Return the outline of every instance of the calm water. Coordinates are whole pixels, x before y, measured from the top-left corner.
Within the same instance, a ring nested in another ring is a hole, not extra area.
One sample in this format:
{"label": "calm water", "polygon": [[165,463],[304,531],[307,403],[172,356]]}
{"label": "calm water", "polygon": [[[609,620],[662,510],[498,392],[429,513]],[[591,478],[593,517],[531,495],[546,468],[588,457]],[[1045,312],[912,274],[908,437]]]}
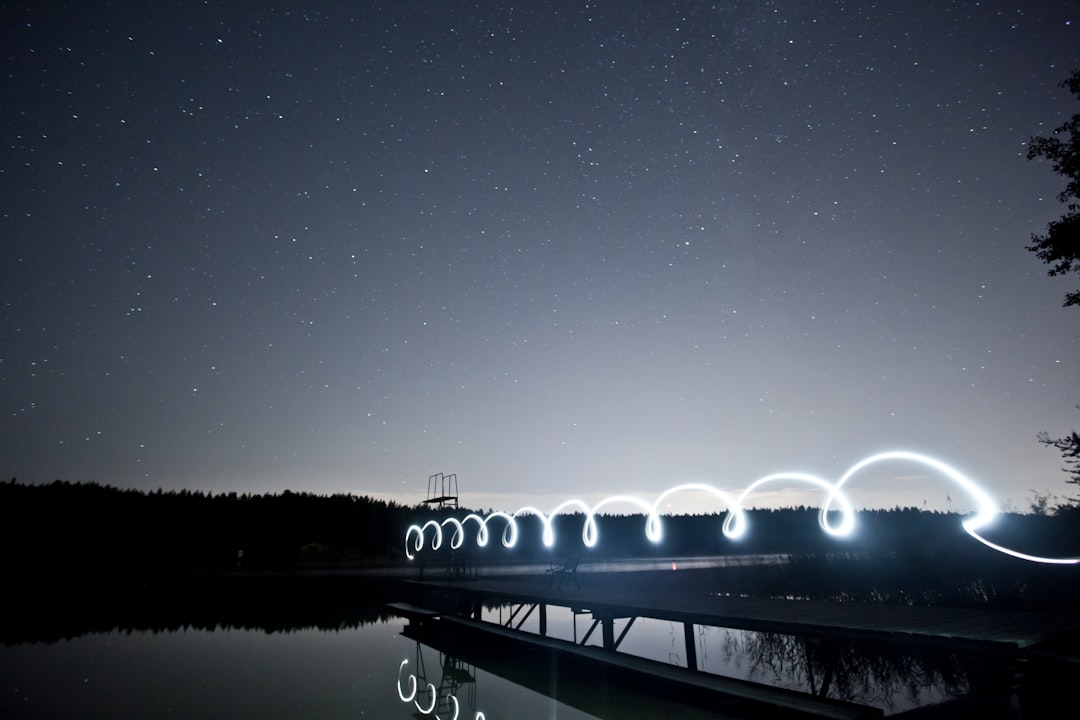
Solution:
{"label": "calm water", "polygon": [[[378,718],[455,717],[471,720],[511,718],[677,717],[707,717],[705,712],[683,705],[678,698],[633,697],[598,686],[565,689],[575,699],[569,705],[403,636],[406,620],[396,618],[339,630],[304,629],[272,632],[237,629],[104,632],[51,643],[25,643],[0,647],[0,718],[143,718],[248,717],[271,718]],[[754,634],[713,628],[697,628],[696,639],[699,663],[705,671],[796,687],[805,684],[805,675],[775,672],[774,662],[764,662]],[[626,638],[620,650],[685,667],[682,627],[671,623],[639,619]],[[583,636],[589,620],[551,609],[548,634],[567,639]],[[929,697],[897,698],[893,711],[925,701]],[[509,609],[485,610],[485,619],[495,621]],[[534,617],[522,629],[537,630]]]}
{"label": "calm water", "polygon": [[[526,657],[524,652],[477,648],[475,642],[441,639],[406,630],[409,621],[389,614],[384,603],[399,599],[403,587],[395,581],[318,572],[304,575],[257,575],[118,586],[85,594],[86,583],[47,589],[0,618],[0,718],[396,718],[488,720],[540,718],[679,718],[687,720],[716,716],[675,692],[660,697],[635,683],[609,685],[602,679]],[[695,626],[693,637],[698,666],[704,672],[802,691],[874,706],[890,714],[963,695],[976,675],[1001,685],[977,659],[938,652],[911,655],[911,650]],[[685,668],[685,638],[682,624],[639,618],[626,635],[618,651]],[[591,616],[552,606],[547,613],[549,637],[581,641],[591,625]],[[57,596],[83,599],[82,604],[69,603],[63,615],[42,615]],[[505,623],[512,607],[485,608],[484,621]],[[539,618],[536,612],[525,619],[520,629],[538,634]],[[601,646],[601,632],[595,631],[587,644]],[[627,621],[617,619],[614,633],[619,637]]]}
{"label": "calm water", "polygon": [[[242,630],[113,631],[47,644],[39,643],[0,647],[1,718],[185,718],[210,717],[307,718],[412,718],[425,715],[452,718],[455,697],[460,718],[557,718],[616,717],[586,713],[404,637],[401,633],[406,621],[397,619],[340,631],[302,630],[270,633]],[[659,699],[633,717],[658,717],[680,703]],[[628,717],[623,707],[617,707],[619,717]]]}
{"label": "calm water", "polygon": [[[195,630],[96,634],[48,645],[38,644],[0,647],[0,672],[3,694],[0,715],[5,718],[157,718],[161,717],[304,718],[409,718],[428,705],[428,693],[417,697],[421,704],[401,701],[398,669],[408,661],[400,675],[402,691],[409,688],[409,674],[419,673],[445,692],[440,654],[400,635],[403,622],[393,621],[337,632],[310,630],[269,634],[255,631]],[[543,696],[474,669],[459,691],[460,717],[473,718],[478,710],[488,718],[590,718]]]}

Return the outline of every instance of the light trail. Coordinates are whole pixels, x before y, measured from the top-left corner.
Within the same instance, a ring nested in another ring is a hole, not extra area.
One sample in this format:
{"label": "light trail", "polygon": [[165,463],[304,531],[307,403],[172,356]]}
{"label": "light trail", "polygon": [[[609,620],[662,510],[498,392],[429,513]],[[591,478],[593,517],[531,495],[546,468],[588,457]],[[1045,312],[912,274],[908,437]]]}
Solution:
{"label": "light trail", "polygon": [[[407,677],[408,691],[402,689],[402,672],[409,663],[407,658],[402,660],[399,666],[397,681],[397,691],[400,700],[405,703],[412,702],[422,715],[431,715],[435,712],[438,699],[438,692],[433,683],[426,682],[426,689],[431,702],[427,707],[421,705],[417,697],[419,684],[416,675],[410,672]],[[460,706],[456,695],[447,692],[446,697],[452,707],[453,713],[448,720],[459,720]],[[485,720],[484,712],[476,711],[473,720]],[[438,714],[434,714],[435,720],[442,720]]]}
{"label": "light trail", "polygon": [[426,716],[434,711],[438,696],[438,693],[434,685],[430,682],[426,683],[426,690],[431,702],[427,708],[420,704],[418,697],[418,681],[415,674],[409,673],[408,678],[408,691],[403,691],[401,682],[402,672],[408,664],[408,659],[404,659],[399,666],[397,682],[397,689],[399,698],[403,702],[413,702],[418,711]]}
{"label": "light trail", "polygon": [[[954,468],[941,461],[923,454],[904,451],[890,451],[871,456],[857,462],[834,483],[806,473],[777,473],[755,480],[737,498],[711,485],[700,483],[683,484],[665,490],[651,503],[637,496],[619,494],[607,497],[591,507],[581,499],[565,500],[548,514],[532,506],[525,506],[512,513],[494,512],[485,517],[470,513],[462,522],[452,517],[439,523],[433,520],[407,528],[405,537],[406,555],[410,560],[425,547],[428,528],[432,529],[431,549],[438,550],[443,544],[443,528],[449,525],[455,529],[450,542],[451,549],[460,548],[465,539],[465,526],[471,520],[478,526],[476,541],[481,548],[488,543],[488,522],[499,519],[505,523],[501,538],[504,548],[513,548],[518,540],[517,517],[536,516],[542,524],[542,541],[545,547],[553,547],[555,543],[554,519],[560,515],[581,512],[585,517],[581,539],[587,548],[595,547],[600,537],[596,514],[603,508],[618,504],[634,506],[646,514],[645,535],[652,543],[659,543],[663,537],[660,507],[670,496],[683,492],[706,492],[717,498],[728,510],[721,530],[728,539],[737,540],[746,534],[745,500],[748,496],[767,484],[798,482],[820,488],[826,495],[820,507],[818,523],[824,533],[839,538],[850,536],[856,528],[855,511],[843,488],[852,477],[869,466],[888,461],[911,462],[929,467],[961,487],[976,503],[977,513],[961,521],[962,528],[973,538],[991,549],[1025,561],[1052,564],[1079,564],[1080,557],[1045,557],[1027,554],[994,543],[979,534],[996,520],[1000,512],[994,500],[976,483]],[[839,511],[839,524],[830,523],[829,512]]]}

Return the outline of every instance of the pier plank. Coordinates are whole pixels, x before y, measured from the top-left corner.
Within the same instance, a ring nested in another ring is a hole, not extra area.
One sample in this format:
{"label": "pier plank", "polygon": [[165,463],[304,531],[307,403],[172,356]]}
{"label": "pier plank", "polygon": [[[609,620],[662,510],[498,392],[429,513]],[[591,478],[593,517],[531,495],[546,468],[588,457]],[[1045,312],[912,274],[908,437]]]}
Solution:
{"label": "pier plank", "polygon": [[483,578],[472,582],[455,584],[424,581],[409,582],[463,592],[488,601],[528,602],[590,610],[593,614],[615,617],[647,617],[670,621],[765,632],[862,638],[900,642],[947,644],[969,649],[1013,652],[1038,645],[1064,633],[1080,632],[1080,615],[1056,615],[1018,611],[941,608],[799,600],[732,597],[693,591],[672,592],[661,584],[640,583],[635,586],[606,587],[602,584],[583,583],[583,588],[548,589],[544,583],[521,579]]}

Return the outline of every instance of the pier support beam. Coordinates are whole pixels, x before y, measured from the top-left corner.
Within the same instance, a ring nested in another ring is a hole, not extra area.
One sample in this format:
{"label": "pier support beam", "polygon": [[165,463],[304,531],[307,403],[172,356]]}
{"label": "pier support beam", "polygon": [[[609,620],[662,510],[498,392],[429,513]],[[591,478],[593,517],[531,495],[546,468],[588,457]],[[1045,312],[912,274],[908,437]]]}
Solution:
{"label": "pier support beam", "polygon": [[539,634],[545,638],[547,635],[547,618],[546,605],[542,603],[539,606]]}
{"label": "pier support beam", "polygon": [[690,670],[697,670],[696,648],[694,634],[694,625],[690,622],[684,622],[684,636],[686,651],[687,668]]}
{"label": "pier support beam", "polygon": [[610,651],[615,651],[614,624],[614,619],[610,615],[602,618],[602,623],[603,645],[604,649]]}

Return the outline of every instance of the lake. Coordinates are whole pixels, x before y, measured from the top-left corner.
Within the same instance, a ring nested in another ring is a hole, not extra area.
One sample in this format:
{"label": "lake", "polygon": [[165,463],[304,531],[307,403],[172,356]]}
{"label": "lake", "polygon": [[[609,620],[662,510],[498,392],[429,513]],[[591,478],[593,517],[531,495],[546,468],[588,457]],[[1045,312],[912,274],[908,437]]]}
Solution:
{"label": "lake", "polygon": [[[472,647],[436,647],[404,635],[408,622],[389,613],[384,605],[401,591],[398,581],[329,574],[309,577],[271,576],[209,583],[190,580],[86,594],[65,613],[50,613],[44,599],[22,605],[22,624],[9,614],[0,655],[0,718],[141,718],[248,717],[271,718],[463,718],[467,719],[716,717],[711,711],[672,692],[662,696],[597,678],[561,674],[520,657],[478,655]],[[828,695],[876,707],[890,715],[966,693],[977,662],[951,654],[914,655],[848,643],[829,648],[798,638],[696,626],[695,642],[698,667],[705,672],[806,691],[827,685]],[[682,624],[639,618],[619,650],[667,664],[687,666]],[[591,618],[550,607],[547,635],[568,640],[583,637]],[[485,607],[483,620],[505,622],[511,607]],[[528,618],[520,629],[538,632],[536,616]],[[824,674],[820,658],[830,658]]]}
{"label": "lake", "polygon": [[[28,643],[0,648],[0,676],[3,680],[0,714],[6,718],[92,718],[225,717],[293,718],[411,718],[432,706],[431,682],[443,718],[451,717],[448,695],[456,698],[459,718],[515,718],[600,718],[463,662],[401,635],[405,620],[395,619],[339,630],[304,629],[278,632],[226,629],[207,630],[135,631],[96,633],[53,643]],[[647,622],[634,628],[623,651],[681,664],[681,629],[657,622],[650,628]],[[725,651],[730,631],[710,629],[700,637],[705,650],[698,659],[709,672],[727,670],[737,676],[754,676],[751,666]],[[636,717],[668,716],[680,704],[677,698],[652,698]],[[548,623],[553,635],[567,635],[568,625],[553,614]],[[617,717],[628,717],[620,702]]]}
{"label": "lake", "polygon": [[[426,683],[437,689],[437,704],[445,709],[449,693],[457,699],[459,717],[514,718],[583,718],[596,717],[453,658],[401,635],[406,621],[396,618],[337,630],[301,629],[271,632],[237,629],[114,630],[46,643],[24,643],[0,647],[1,716],[5,718],[73,718],[242,717],[277,718],[410,718],[430,707],[432,695]],[[553,616],[552,631],[559,627]]]}

